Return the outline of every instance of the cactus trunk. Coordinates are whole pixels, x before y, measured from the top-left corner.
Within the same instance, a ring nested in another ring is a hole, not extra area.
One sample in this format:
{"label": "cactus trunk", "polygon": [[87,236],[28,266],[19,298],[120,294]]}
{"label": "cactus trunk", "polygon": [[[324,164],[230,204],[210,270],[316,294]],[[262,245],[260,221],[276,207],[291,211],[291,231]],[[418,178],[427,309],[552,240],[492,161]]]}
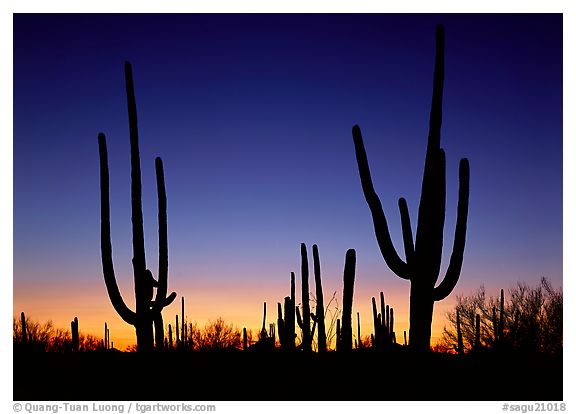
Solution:
{"label": "cactus trunk", "polygon": [[72,346],[72,351],[77,352],[79,351],[79,330],[78,319],[76,316],[73,321],[71,323]]}
{"label": "cactus trunk", "polygon": [[504,338],[504,291],[505,290],[501,289],[500,302],[500,320],[498,326],[498,342],[502,342]]}
{"label": "cactus trunk", "polygon": [[362,348],[361,336],[360,321],[360,315],[358,311],[357,313],[357,334],[358,348]]}
{"label": "cactus trunk", "polygon": [[309,299],[309,269],[306,245],[301,242],[301,257],[302,295],[302,323],[301,327],[302,331],[302,349],[305,351],[311,351],[311,345],[312,341],[310,323],[311,323]]}
{"label": "cactus trunk", "polygon": [[316,301],[316,310],[317,332],[318,352],[321,353],[326,352],[327,348],[326,342],[325,317],[323,295],[321,276],[321,269],[317,244],[313,244],[313,251],[314,273],[315,279]]}
{"label": "cactus trunk", "polygon": [[21,312],[21,341],[22,345],[26,345],[27,343],[27,329],[25,313],[23,312]]}
{"label": "cactus trunk", "polygon": [[164,333],[163,320],[162,316],[160,312],[157,312],[154,317],[154,329],[155,341],[156,351],[162,351],[165,349],[164,344],[164,337],[165,337]]}
{"label": "cactus trunk", "polygon": [[264,302],[263,309],[263,319],[261,331],[261,336],[262,338],[266,338],[268,335],[267,336],[266,325],[266,302]]}
{"label": "cactus trunk", "polygon": [[344,351],[350,351],[352,348],[352,315],[353,293],[355,277],[356,257],[356,253],[354,249],[349,249],[346,254],[344,273],[343,307],[342,314],[341,339],[341,349]]}
{"label": "cactus trunk", "polygon": [[456,312],[457,336],[457,352],[459,355],[463,355],[464,353],[463,339],[460,322],[460,317],[458,309]]}

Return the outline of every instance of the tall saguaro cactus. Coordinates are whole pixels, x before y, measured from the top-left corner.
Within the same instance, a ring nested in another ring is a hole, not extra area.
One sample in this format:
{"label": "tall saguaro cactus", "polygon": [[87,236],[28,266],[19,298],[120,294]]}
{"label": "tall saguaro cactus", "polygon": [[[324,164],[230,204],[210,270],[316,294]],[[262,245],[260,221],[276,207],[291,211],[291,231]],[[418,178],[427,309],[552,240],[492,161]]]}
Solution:
{"label": "tall saguaro cactus", "polygon": [[[113,263],[110,230],[109,175],[106,139],[103,133],[98,134],[100,161],[101,221],[101,253],[104,278],[110,300],[115,310],[124,321],[134,326],[136,331],[138,351],[144,352],[154,350],[153,324],[156,330],[156,339],[161,338],[156,348],[163,349],[163,326],[161,312],[163,308],[171,304],[177,295],[173,291],[167,298],[168,261],[166,195],[162,160],[158,156],[155,161],[158,198],[159,246],[159,258],[158,281],[154,279],[151,272],[146,267],[141,195],[141,176],[136,107],[131,63],[125,62],[125,74],[129,121],[131,157],[131,187],[133,264],[136,305],[135,312],[128,308],[122,297],[116,280]],[[155,286],[157,288],[155,300],[153,300]]]}
{"label": "tall saguaro cactus", "polygon": [[344,281],[343,296],[342,324],[341,327],[341,350],[346,351],[350,351],[352,348],[352,316],[353,294],[355,277],[356,259],[356,253],[354,249],[349,249],[346,254],[343,281]]}
{"label": "tall saguaro cactus", "polygon": [[301,242],[301,266],[302,288],[302,320],[300,326],[302,330],[302,349],[305,351],[311,351],[312,340],[311,327],[310,328],[311,321],[309,299],[309,269],[306,245]]}
{"label": "tall saguaro cactus", "polygon": [[317,334],[318,352],[321,353],[326,352],[327,348],[327,343],[325,327],[325,316],[323,294],[321,279],[321,272],[319,254],[317,245],[313,244],[313,263],[315,280],[316,300],[316,312],[315,310],[317,325]]}
{"label": "tall saguaro cactus", "polygon": [[416,234],[416,240],[414,245],[408,208],[405,198],[399,198],[399,205],[406,261],[402,260],[394,248],[380,200],[374,189],[360,129],[356,124],[353,128],[353,135],[358,166],[364,195],[371,211],[377,240],[384,259],[390,269],[398,276],[411,281],[410,298],[410,347],[421,351],[429,350],[434,302],[442,300],[451,293],[458,281],[461,271],[466,237],[469,191],[469,164],[467,159],[461,159],[459,167],[459,189],[456,226],[453,248],[447,272],[442,282],[436,286],[439,277],[442,253],[446,194],[446,163],[444,150],[440,146],[440,134],[442,118],[442,100],[444,77],[444,28],[440,24],[436,31],[436,51],[432,102],[429,131]]}

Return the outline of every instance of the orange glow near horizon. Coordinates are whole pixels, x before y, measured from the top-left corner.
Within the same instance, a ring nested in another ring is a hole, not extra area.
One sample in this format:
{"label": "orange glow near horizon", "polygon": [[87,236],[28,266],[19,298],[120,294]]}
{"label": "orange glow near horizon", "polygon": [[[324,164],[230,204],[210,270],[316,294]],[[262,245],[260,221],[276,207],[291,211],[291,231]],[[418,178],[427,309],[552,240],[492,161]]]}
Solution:
{"label": "orange glow near horizon", "polygon": [[[56,328],[70,330],[70,322],[77,316],[81,333],[103,338],[104,323],[107,323],[115,348],[122,350],[136,343],[134,327],[124,322],[114,310],[108,298],[104,284],[96,282],[80,290],[52,291],[48,287],[38,284],[26,286],[14,280],[14,291],[13,312],[14,318],[19,318],[21,310],[32,320],[43,323],[51,320]],[[185,297],[185,310],[187,322],[195,322],[200,327],[220,317],[240,330],[245,327],[256,336],[262,326],[263,302],[267,302],[267,315],[266,326],[277,321],[277,302],[282,302],[288,291],[284,283],[262,292],[252,286],[230,284],[225,287],[204,286],[177,290],[178,298],[162,312],[166,328],[169,323],[174,327],[176,314],[181,315],[181,296]],[[375,295],[379,307],[378,292],[360,283],[356,283],[354,295],[353,318],[353,337],[357,338],[357,318],[356,313],[360,311],[361,327],[361,335],[364,339],[373,332],[371,297]],[[384,290],[386,302],[394,308],[395,330],[398,343],[403,343],[403,330],[409,331],[409,289],[407,283],[403,289]],[[441,336],[445,321],[445,313],[455,304],[455,296],[451,295],[447,300],[436,303],[432,331],[432,344],[436,343]],[[341,287],[326,283],[324,287],[325,307],[335,291],[339,306],[341,307]],[[133,308],[133,295],[129,294],[129,286],[120,286],[129,307]],[[300,300],[299,281],[297,279],[297,305]],[[334,311],[335,307],[334,302],[328,309]],[[315,292],[311,280],[311,293]]]}

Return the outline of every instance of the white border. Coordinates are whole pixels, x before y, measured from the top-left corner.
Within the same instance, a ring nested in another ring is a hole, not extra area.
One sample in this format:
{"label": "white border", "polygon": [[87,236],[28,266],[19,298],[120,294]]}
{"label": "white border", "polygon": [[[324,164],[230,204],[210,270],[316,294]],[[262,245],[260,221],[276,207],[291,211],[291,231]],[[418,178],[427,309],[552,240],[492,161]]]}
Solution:
{"label": "white border", "polygon": [[[576,310],[572,298],[576,282],[572,276],[576,246],[574,242],[576,204],[574,198],[576,159],[576,130],[575,126],[576,108],[574,72],[576,74],[575,59],[576,19],[574,15],[576,3],[570,0],[527,1],[523,0],[469,0],[401,1],[391,2],[363,0],[348,1],[334,0],[327,2],[304,0],[279,1],[263,0],[236,0],[195,2],[182,0],[142,1],[134,2],[114,0],[87,1],[5,0],[0,3],[0,54],[2,61],[0,69],[0,187],[4,199],[0,216],[0,250],[3,256],[0,265],[2,284],[0,291],[1,316],[0,335],[3,350],[11,350],[12,295],[13,171],[12,53],[12,13],[201,13],[216,12],[242,13],[253,12],[278,13],[313,13],[320,12],[345,13],[564,13],[564,247],[564,274],[568,275],[563,281],[565,302],[564,341],[565,350],[564,395],[570,409],[573,402],[567,384],[574,384],[574,372],[567,368],[574,364],[573,350],[576,344],[574,331]],[[366,402],[353,403],[333,402],[238,402],[217,402],[219,412],[280,412],[329,410],[336,412],[359,412],[380,408],[409,410],[413,408],[427,412],[456,413],[473,413],[500,412],[501,404],[494,402]],[[12,352],[2,352],[0,358],[2,362],[2,377],[1,398],[3,403],[12,404]],[[542,145],[546,145],[546,137],[542,136]],[[541,382],[547,379],[534,379]]]}

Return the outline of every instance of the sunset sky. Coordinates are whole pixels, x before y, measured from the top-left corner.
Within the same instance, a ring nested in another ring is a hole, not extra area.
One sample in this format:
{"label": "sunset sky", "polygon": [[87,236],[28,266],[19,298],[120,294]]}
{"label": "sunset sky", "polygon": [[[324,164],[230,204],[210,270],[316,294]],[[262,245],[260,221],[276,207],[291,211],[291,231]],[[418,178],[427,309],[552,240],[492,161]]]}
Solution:
{"label": "sunset sky", "polygon": [[177,302],[164,310],[164,321],[173,323],[184,295],[188,318],[201,324],[220,316],[240,328],[259,329],[264,301],[269,304],[268,322],[276,321],[276,303],[289,293],[289,272],[300,274],[300,242],[308,244],[310,264],[312,244],[319,244],[325,301],[335,292],[340,308],[342,303],[342,275],[346,250],[354,247],[358,253],[353,313],[361,312],[363,336],[371,332],[370,298],[382,290],[395,310],[397,336],[408,329],[409,283],[395,276],[384,263],[377,244],[368,207],[363,196],[354,154],[351,127],[361,125],[373,177],[398,251],[403,255],[397,199],[407,198],[415,232],[431,101],[435,25],[446,25],[446,77],[444,95],[442,142],[447,161],[447,207],[442,278],[451,252],[457,201],[459,159],[468,157],[471,171],[468,234],[462,274],[453,294],[435,306],[433,340],[441,335],[445,312],[453,306],[457,295],[469,294],[483,284],[490,295],[523,281],[534,285],[544,275],[557,287],[562,287],[562,15],[550,15],[433,15],[344,14],[340,15],[17,15],[14,19],[14,317],[24,310],[29,317],[67,328],[76,315],[82,332],[102,336],[104,321],[110,326],[111,338],[120,349],[135,342],[134,330],[117,316],[107,296],[101,268],[98,132],[107,135],[110,172],[112,244],[116,273],[125,300],[132,308],[134,300],[131,252],[129,135],[123,68],[126,59],[133,63],[140,136],[144,221],[148,267],[157,275],[157,210],[154,157],[163,157],[168,200],[169,290],[178,292]]}

